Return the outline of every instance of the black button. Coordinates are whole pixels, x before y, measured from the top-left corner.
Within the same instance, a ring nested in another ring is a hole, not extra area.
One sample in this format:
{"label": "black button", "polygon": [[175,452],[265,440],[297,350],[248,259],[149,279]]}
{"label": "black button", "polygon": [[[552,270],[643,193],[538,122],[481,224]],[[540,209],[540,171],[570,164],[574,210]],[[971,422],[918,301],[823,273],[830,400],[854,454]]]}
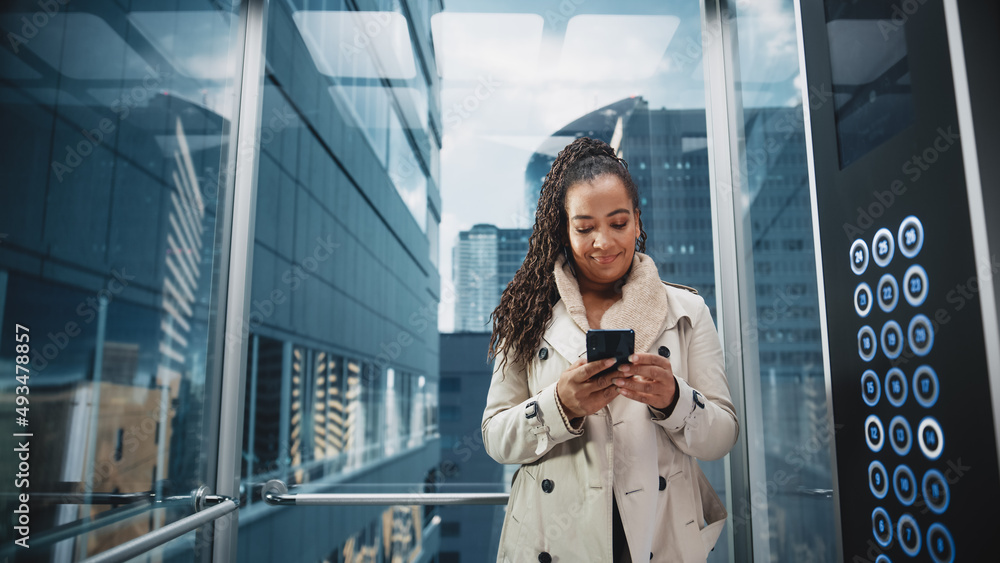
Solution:
{"label": "black button", "polygon": [[886,376],[886,391],[889,401],[895,406],[900,406],[905,402],[907,394],[907,386],[904,373],[899,368],[891,368]]}
{"label": "black button", "polygon": [[892,524],[885,510],[881,508],[877,508],[873,513],[872,519],[873,523],[873,529],[874,535],[878,543],[883,547],[887,547],[891,541],[892,535]]}
{"label": "black button", "polygon": [[539,351],[539,358],[542,360],[546,360],[548,356],[548,350],[546,347],[542,347]]}
{"label": "black button", "polygon": [[912,516],[905,514],[899,520],[898,527],[899,542],[904,552],[912,558],[918,554],[920,546],[920,533],[916,523]]}
{"label": "black button", "polygon": [[660,476],[659,479],[659,490],[662,491],[666,489],[666,485],[667,485],[666,479],[662,476]]}
{"label": "black button", "polygon": [[538,561],[541,563],[551,563],[552,559],[552,558],[549,553],[545,552],[541,552],[538,557]]}
{"label": "black button", "polygon": [[541,484],[542,490],[546,493],[551,493],[554,488],[554,482],[548,479],[544,479]]}
{"label": "black button", "polygon": [[660,346],[658,349],[658,354],[665,358],[669,358],[670,356],[670,351],[668,347],[666,346]]}
{"label": "black button", "polygon": [[654,559],[653,558],[653,554],[654,553],[650,552],[650,560]]}
{"label": "black button", "polygon": [[935,523],[931,525],[928,534],[928,548],[935,561],[946,562],[954,561],[954,547],[952,539],[946,529],[940,524]]}

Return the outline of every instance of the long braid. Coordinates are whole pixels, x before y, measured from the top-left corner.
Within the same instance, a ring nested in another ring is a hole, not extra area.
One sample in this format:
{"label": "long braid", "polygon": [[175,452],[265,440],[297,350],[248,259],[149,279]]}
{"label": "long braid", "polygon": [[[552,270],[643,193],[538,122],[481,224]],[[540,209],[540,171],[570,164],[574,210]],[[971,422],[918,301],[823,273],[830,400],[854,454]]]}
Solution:
{"label": "long braid", "polygon": [[[491,360],[501,351],[504,355],[504,360],[527,365],[541,340],[544,330],[552,315],[552,308],[559,298],[553,271],[556,260],[567,243],[568,220],[565,208],[565,196],[569,187],[580,182],[587,182],[606,174],[615,175],[623,181],[635,208],[639,209],[638,191],[629,173],[625,161],[617,157],[613,148],[602,141],[584,137],[575,140],[560,151],[541,187],[534,226],[525,260],[501,295],[500,303],[491,315],[493,330],[490,341],[489,356]],[[640,222],[640,236],[637,242],[637,250],[644,253],[646,236]]]}

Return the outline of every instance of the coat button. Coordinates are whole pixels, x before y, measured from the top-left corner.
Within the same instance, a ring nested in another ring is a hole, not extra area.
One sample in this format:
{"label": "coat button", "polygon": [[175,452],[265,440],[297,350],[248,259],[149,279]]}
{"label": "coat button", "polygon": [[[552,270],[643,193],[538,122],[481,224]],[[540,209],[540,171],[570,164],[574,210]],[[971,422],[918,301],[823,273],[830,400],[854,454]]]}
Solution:
{"label": "coat button", "polygon": [[666,485],[667,485],[666,479],[662,476],[660,476],[659,479],[659,490],[662,491],[666,489]]}
{"label": "coat button", "polygon": [[670,356],[670,351],[668,347],[666,346],[660,346],[658,349],[658,354],[665,358],[669,358]]}
{"label": "coat button", "polygon": [[552,559],[552,558],[549,553],[545,552],[541,552],[538,557],[538,561],[541,563],[551,563]]}
{"label": "coat button", "polygon": [[548,356],[548,350],[546,347],[542,347],[539,351],[539,358],[542,360],[546,360]]}
{"label": "coat button", "polygon": [[654,559],[653,558],[653,554],[651,551],[650,556],[650,560]]}
{"label": "coat button", "polygon": [[541,484],[543,492],[547,493],[551,493],[554,488],[554,482],[548,479],[544,479]]}

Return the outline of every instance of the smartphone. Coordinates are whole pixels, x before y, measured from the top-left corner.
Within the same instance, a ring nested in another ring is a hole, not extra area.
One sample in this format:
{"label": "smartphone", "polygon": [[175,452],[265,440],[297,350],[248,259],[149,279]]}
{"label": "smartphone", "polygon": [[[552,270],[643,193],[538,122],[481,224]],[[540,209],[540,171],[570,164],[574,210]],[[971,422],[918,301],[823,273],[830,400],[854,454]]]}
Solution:
{"label": "smartphone", "polygon": [[587,345],[587,362],[610,358],[616,358],[615,364],[592,377],[598,377],[616,371],[619,366],[628,362],[628,358],[634,351],[635,334],[633,329],[615,330],[589,330],[586,337]]}

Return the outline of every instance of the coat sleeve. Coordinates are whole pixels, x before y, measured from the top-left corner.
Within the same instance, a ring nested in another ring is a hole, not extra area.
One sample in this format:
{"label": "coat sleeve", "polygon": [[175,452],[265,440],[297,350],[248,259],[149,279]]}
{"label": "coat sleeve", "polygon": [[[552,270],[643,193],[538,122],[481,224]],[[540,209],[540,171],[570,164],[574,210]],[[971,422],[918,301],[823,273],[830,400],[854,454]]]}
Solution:
{"label": "coat sleeve", "polygon": [[544,388],[532,396],[529,389],[526,371],[522,365],[511,362],[501,369],[503,357],[502,352],[497,355],[482,422],[482,433],[484,446],[488,454],[500,464],[518,464],[529,463],[538,459],[558,444],[583,434],[582,426],[574,429],[566,417],[556,396],[556,382]]}
{"label": "coat sleeve", "polygon": [[698,315],[692,322],[692,337],[685,352],[687,363],[687,380],[676,375],[679,392],[677,402],[670,416],[664,417],[663,413],[651,409],[652,419],[663,429],[674,444],[685,453],[701,460],[716,460],[727,454],[735,443],[739,432],[739,424],[735,413],[725,372],[723,350],[708,307],[702,302]]}

